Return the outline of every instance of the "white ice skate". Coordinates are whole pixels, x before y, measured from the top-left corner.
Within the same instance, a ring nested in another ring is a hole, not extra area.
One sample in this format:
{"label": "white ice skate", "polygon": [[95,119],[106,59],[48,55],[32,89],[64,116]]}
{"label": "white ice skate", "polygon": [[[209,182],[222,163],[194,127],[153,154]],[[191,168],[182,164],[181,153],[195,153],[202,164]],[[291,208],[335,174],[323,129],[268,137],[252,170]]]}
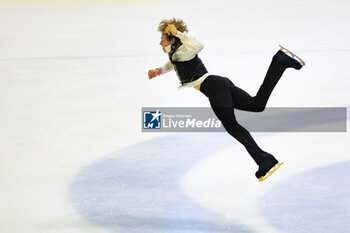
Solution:
{"label": "white ice skate", "polygon": [[276,171],[283,163],[284,162],[280,162],[278,163],[265,174],[265,176],[260,177],[259,180],[261,182],[265,180],[266,179]]}
{"label": "white ice skate", "polygon": [[280,46],[280,50],[286,54],[290,55],[293,59],[297,60],[302,66],[305,66],[305,62],[299,57],[289,50],[284,47],[280,45],[278,46]]}

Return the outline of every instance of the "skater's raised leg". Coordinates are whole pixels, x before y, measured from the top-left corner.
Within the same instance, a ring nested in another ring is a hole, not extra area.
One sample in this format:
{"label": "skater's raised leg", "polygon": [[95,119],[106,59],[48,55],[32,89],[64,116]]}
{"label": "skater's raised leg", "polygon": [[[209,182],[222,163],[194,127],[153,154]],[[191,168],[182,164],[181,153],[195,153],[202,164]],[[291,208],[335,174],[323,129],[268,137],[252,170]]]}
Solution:
{"label": "skater's raised leg", "polygon": [[303,61],[303,65],[295,59],[294,59],[280,49],[274,56],[266,74],[264,80],[257,93],[255,97],[251,97],[248,93],[236,86],[232,84],[230,88],[231,93],[234,104],[236,109],[248,111],[259,112],[263,111],[265,108],[268,100],[273,90],[280,79],[284,72],[288,68],[293,68],[298,70],[305,64]]}

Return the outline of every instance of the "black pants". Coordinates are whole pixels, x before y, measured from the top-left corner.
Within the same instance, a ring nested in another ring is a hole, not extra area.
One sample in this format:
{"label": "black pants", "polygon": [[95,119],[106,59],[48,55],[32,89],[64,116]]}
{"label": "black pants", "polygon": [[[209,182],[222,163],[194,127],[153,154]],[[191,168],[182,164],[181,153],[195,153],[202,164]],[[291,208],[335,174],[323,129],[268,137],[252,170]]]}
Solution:
{"label": "black pants", "polygon": [[234,112],[234,109],[256,112],[260,112],[264,110],[267,102],[274,88],[285,70],[288,66],[283,61],[283,56],[288,56],[283,54],[280,50],[273,58],[264,80],[255,97],[251,96],[246,92],[233,84],[229,79],[219,76],[212,75],[207,77],[201,85],[200,90],[203,93],[208,97],[212,108],[214,112],[223,125],[227,132],[244,145],[248,152],[257,164],[260,164],[268,154],[268,153],[262,150],[256,143],[249,132],[237,122]]}

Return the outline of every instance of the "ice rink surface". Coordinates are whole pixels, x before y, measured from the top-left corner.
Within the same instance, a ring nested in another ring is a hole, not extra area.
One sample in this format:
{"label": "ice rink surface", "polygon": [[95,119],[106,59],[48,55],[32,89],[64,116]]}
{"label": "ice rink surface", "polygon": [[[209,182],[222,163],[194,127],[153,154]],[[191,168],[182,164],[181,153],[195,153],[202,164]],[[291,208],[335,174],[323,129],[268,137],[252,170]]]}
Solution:
{"label": "ice rink surface", "polygon": [[259,145],[285,163],[278,172],[262,183],[257,181],[254,175],[257,167],[243,147],[226,133],[141,133],[141,107],[210,107],[207,98],[195,89],[177,90],[178,81],[174,72],[148,81],[147,70],[163,65],[168,59],[159,46],[160,36],[156,29],[162,19],[173,17],[183,18],[189,26],[190,34],[204,43],[205,47],[200,56],[211,73],[228,77],[238,86],[254,95],[261,83],[273,55],[281,43],[305,59],[306,65],[301,71],[287,70],[269,100],[268,107],[347,107],[349,116],[350,99],[349,62],[350,58],[349,1],[276,1],[111,1],[75,0],[71,1],[7,0],[0,2],[0,212],[0,232],[9,233],[74,233],[78,232],[159,233],[173,232],[190,233],[238,232],[243,233],[350,233],[350,175],[349,128],[342,133],[252,133]]}

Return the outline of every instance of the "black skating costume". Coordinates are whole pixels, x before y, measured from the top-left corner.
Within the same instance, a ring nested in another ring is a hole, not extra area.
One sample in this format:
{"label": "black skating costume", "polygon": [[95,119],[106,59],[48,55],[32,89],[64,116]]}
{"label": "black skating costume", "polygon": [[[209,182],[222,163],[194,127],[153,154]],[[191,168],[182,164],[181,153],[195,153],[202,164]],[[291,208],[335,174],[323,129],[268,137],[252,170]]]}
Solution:
{"label": "black skating costume", "polygon": [[186,87],[194,87],[199,90],[208,97],[211,106],[214,112],[223,125],[227,132],[240,142],[259,166],[259,170],[255,173],[257,178],[265,176],[268,171],[275,166],[278,162],[272,155],[262,150],[254,140],[249,132],[237,122],[233,109],[256,112],[260,112],[264,110],[268,100],[274,88],[284,72],[288,68],[292,68],[299,69],[305,64],[294,59],[281,50],[274,55],[263,82],[258,91],[256,96],[252,97],[248,93],[236,86],[227,78],[216,75],[210,75],[197,54],[202,50],[203,46],[200,42],[193,38],[188,37],[187,34],[179,32],[176,36],[179,40],[174,44],[167,48],[170,61],[158,70],[160,74],[168,72],[175,69],[181,83],[180,89]]}

